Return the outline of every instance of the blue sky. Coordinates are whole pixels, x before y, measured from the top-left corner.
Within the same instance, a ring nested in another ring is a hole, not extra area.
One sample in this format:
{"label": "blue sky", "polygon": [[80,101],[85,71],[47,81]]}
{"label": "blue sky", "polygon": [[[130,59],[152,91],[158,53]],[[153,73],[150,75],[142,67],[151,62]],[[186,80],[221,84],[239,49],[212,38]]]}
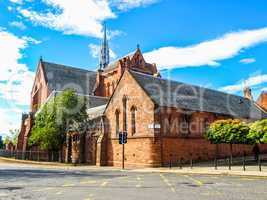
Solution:
{"label": "blue sky", "polygon": [[91,70],[95,70],[98,63],[97,52],[102,34],[102,27],[104,20],[107,24],[110,38],[110,45],[113,59],[120,57],[134,50],[139,43],[146,60],[157,64],[163,77],[194,84],[200,85],[218,90],[241,95],[244,84],[251,86],[255,100],[260,92],[267,89],[267,5],[265,0],[225,0],[221,1],[205,0],[103,0],[96,1],[88,0],[44,0],[40,1],[30,0],[1,0],[0,5],[0,111],[0,134],[5,135],[9,129],[19,128],[21,113],[28,110],[30,92],[38,60],[40,56],[49,61],[83,68]]}

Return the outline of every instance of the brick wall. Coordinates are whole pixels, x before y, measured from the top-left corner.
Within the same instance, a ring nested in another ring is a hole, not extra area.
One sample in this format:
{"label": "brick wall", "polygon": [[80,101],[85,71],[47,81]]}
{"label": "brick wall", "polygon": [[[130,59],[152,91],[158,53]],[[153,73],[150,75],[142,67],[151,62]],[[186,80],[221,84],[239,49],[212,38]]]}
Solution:
{"label": "brick wall", "polygon": [[[122,131],[123,129],[123,105],[122,100],[126,95],[127,99],[127,122],[128,142],[125,149],[125,166],[151,166],[159,163],[158,157],[154,154],[159,151],[156,151],[154,146],[154,130],[149,128],[148,125],[154,122],[154,104],[141,88],[135,81],[131,76],[128,71],[126,71],[119,84],[114,94],[106,111],[107,127],[107,135],[108,139],[107,144],[107,161],[108,165],[121,166],[121,150],[122,146],[118,144],[118,138],[116,135],[116,111],[119,111],[119,130]],[[132,133],[132,129],[131,108],[134,106],[136,109],[136,133]]]}

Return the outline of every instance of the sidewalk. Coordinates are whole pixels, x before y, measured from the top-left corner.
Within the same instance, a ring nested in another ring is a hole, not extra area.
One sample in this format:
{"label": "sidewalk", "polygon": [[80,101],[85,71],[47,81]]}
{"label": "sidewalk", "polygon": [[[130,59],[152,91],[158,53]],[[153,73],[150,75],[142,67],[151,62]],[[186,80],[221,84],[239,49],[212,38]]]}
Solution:
{"label": "sidewalk", "polygon": [[267,168],[266,166],[262,167],[262,171],[259,171],[258,167],[256,166],[250,166],[246,167],[246,171],[243,171],[243,170],[242,166],[235,166],[230,170],[226,166],[224,167],[218,167],[216,171],[214,167],[194,167],[191,169],[190,167],[186,167],[181,169],[176,167],[169,169],[171,168],[155,168],[135,169],[130,171],[139,172],[143,172],[164,173],[174,173],[183,175],[187,174],[210,175],[217,175],[238,176],[246,176],[261,177],[265,177],[267,180]]}
{"label": "sidewalk", "polygon": [[[195,166],[191,169],[189,166],[183,167],[181,170],[179,167],[167,168],[168,167],[162,168],[143,168],[137,169],[127,168],[123,171],[146,173],[172,173],[184,175],[186,174],[205,175],[216,175],[239,176],[247,176],[267,178],[267,166],[265,165],[262,166],[262,171],[259,171],[259,167],[254,165],[255,166],[246,166],[246,171],[243,171],[243,165],[233,166],[231,170],[229,170],[228,166],[218,166],[217,170],[211,165],[207,166],[202,165]],[[41,162],[33,161],[17,160],[9,158],[0,157],[0,164],[3,163],[15,164],[15,163],[19,164],[30,165],[38,167],[42,167],[55,169],[74,170],[92,170],[115,171],[122,171],[120,168],[114,167],[102,167],[86,165],[80,165],[74,166],[73,164],[69,164],[52,162]]]}

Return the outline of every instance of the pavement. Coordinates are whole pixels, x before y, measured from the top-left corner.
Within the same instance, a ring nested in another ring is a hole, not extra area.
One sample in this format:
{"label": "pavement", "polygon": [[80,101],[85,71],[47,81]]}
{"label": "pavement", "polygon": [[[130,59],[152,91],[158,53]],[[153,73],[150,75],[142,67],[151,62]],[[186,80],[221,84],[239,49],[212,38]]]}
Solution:
{"label": "pavement", "polygon": [[159,172],[155,173],[149,171],[127,170],[121,170],[113,168],[103,168],[79,166],[80,167],[59,166],[52,168],[52,166],[17,163],[0,162],[0,200],[32,200],[90,200],[118,200],[116,199],[133,200],[151,199],[156,200],[175,200],[179,199],[192,200],[226,200],[256,200],[266,200],[267,194],[267,177],[251,176],[252,177],[242,176],[215,175],[170,173],[166,171],[163,173]]}
{"label": "pavement", "polygon": [[[267,163],[263,163],[261,167],[261,171],[259,170],[259,166],[255,165],[256,164],[250,165],[246,165],[245,172],[242,165],[236,164],[229,170],[229,166],[225,163],[220,163],[220,161],[216,171],[212,163],[205,163],[195,164],[193,168],[188,165],[184,165],[182,168],[178,167],[174,167],[170,168],[166,167],[162,168],[131,168],[125,169],[132,172],[149,173],[165,173],[188,174],[211,175],[219,175],[248,176],[263,177],[267,177]],[[41,162],[33,161],[17,160],[9,158],[0,157],[0,163],[9,163],[29,165],[48,168],[53,169],[58,169],[89,170],[95,170],[97,169],[105,171],[105,170],[110,171],[116,171],[121,170],[121,168],[115,167],[102,167],[83,165],[78,165],[74,166],[73,164],[69,164],[54,162]]]}

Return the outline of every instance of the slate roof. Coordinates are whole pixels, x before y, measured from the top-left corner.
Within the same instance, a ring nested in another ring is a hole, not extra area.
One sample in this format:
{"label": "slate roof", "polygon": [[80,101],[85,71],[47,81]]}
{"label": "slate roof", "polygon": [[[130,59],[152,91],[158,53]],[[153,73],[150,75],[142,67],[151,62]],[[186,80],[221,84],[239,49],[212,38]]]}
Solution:
{"label": "slate roof", "polygon": [[155,103],[160,106],[174,107],[187,110],[196,111],[201,111],[208,112],[230,116],[239,118],[244,119],[251,119],[255,120],[265,118],[267,118],[267,113],[261,109],[252,101],[248,99],[242,97],[221,92],[201,87],[183,83],[159,78],[137,72],[131,71],[129,70],[130,73],[139,84]]}
{"label": "slate roof", "polygon": [[88,109],[92,108],[102,106],[107,104],[109,100],[109,98],[96,96],[88,95],[90,96],[86,96],[87,104],[87,108],[90,108]]}
{"label": "slate roof", "polygon": [[[110,98],[104,97],[103,97],[91,95],[77,94],[80,96],[84,96],[86,100],[87,109],[89,110],[96,107],[103,106],[104,104],[104,106],[108,103],[109,99]],[[56,96],[60,94],[63,91],[53,91],[46,100],[43,104],[44,105],[51,100]],[[41,108],[35,113],[37,114],[41,111],[43,107],[41,105]]]}
{"label": "slate roof", "polygon": [[106,109],[106,105],[107,104],[103,105],[97,107],[91,108],[87,110],[88,117],[90,120],[100,117],[104,115],[105,107]]}
{"label": "slate roof", "polygon": [[48,82],[48,86],[51,91],[62,91],[65,89],[70,88],[74,89],[79,93],[87,95],[92,94],[95,86],[96,80],[96,72],[86,70],[72,67],[53,63],[47,62],[42,61],[42,65],[44,68],[46,78]]}

